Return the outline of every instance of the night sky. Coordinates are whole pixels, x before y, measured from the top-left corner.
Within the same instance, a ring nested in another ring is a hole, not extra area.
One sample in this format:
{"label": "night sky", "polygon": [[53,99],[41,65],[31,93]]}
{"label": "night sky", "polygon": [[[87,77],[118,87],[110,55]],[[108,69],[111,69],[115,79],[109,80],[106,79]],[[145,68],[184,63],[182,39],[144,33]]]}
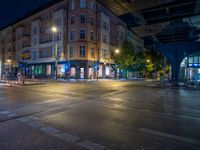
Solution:
{"label": "night sky", "polygon": [[0,28],[5,26],[15,21],[20,18],[21,18],[26,15],[27,12],[29,12],[34,9],[46,3],[51,0],[0,0]]}

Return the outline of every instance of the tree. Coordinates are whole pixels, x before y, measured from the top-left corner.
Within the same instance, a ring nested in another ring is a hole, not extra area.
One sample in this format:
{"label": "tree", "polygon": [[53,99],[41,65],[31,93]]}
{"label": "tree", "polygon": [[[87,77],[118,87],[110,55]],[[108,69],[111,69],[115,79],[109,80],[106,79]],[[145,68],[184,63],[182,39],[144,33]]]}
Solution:
{"label": "tree", "polygon": [[128,78],[128,69],[132,67],[134,64],[135,55],[134,48],[131,42],[127,41],[124,41],[123,43],[119,54],[115,56],[115,61],[119,66],[120,69],[124,69],[126,74],[126,78]]}
{"label": "tree", "polygon": [[[165,75],[165,73],[169,73],[170,65],[169,61],[166,61],[165,67],[166,65],[165,71],[163,70],[164,68],[163,69],[164,63],[164,57],[163,55],[159,53],[154,50],[150,50],[152,51],[147,51],[145,52],[146,58],[149,62],[147,62],[146,69],[146,70],[151,76],[154,72],[155,74],[159,73]],[[156,81],[156,76],[154,76],[154,81]]]}
{"label": "tree", "polygon": [[141,71],[145,70],[146,65],[145,62],[145,57],[143,52],[136,53],[134,47],[131,42],[127,41],[124,41],[121,48],[120,54],[115,57],[115,60],[118,65],[119,65],[120,69],[124,69],[125,71],[126,78],[128,78],[128,71]]}

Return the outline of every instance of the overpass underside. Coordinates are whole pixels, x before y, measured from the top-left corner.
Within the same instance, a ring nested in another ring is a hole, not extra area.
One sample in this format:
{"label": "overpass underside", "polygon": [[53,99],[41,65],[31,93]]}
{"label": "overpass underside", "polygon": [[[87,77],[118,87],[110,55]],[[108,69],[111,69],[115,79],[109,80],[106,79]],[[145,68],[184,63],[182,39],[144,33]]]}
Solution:
{"label": "overpass underside", "polygon": [[200,51],[200,43],[199,45],[200,38],[200,0],[108,0],[104,1],[99,1],[108,7],[116,14],[127,23],[132,30],[140,37],[144,40],[146,49],[152,49],[156,50],[160,52],[170,60],[172,67],[172,79],[177,81],[180,79],[178,78],[179,74],[180,64],[184,58],[190,54]]}

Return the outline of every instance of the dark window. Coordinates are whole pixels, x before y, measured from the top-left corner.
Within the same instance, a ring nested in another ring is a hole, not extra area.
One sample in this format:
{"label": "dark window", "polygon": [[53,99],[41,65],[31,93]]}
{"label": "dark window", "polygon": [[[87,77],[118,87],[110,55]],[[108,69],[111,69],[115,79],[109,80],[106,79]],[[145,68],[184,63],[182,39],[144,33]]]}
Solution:
{"label": "dark window", "polygon": [[94,56],[94,48],[92,46],[90,51],[91,55],[92,59]]}
{"label": "dark window", "polygon": [[90,18],[89,20],[91,25],[93,26],[94,24],[94,18]]}
{"label": "dark window", "polygon": [[70,40],[75,40],[75,31],[70,31]]}
{"label": "dark window", "polygon": [[108,23],[105,21],[103,21],[102,24],[103,29],[108,30]]}
{"label": "dark window", "polygon": [[60,26],[61,24],[61,18],[56,18],[55,21],[54,21],[56,26]]}
{"label": "dark window", "polygon": [[52,57],[52,50],[50,46],[49,48],[41,49],[39,51],[39,58],[47,58]]}
{"label": "dark window", "polygon": [[80,31],[80,39],[85,39],[86,37],[86,30],[82,29]]}
{"label": "dark window", "polygon": [[102,42],[103,40],[103,43],[108,43],[108,40],[106,35],[103,35],[102,39],[103,38]]}
{"label": "dark window", "polygon": [[86,23],[86,15],[82,14],[81,16],[80,14],[80,22],[82,23]]}
{"label": "dark window", "polygon": [[37,59],[37,52],[35,51],[33,51],[32,55],[32,59],[35,60]]}
{"label": "dark window", "polygon": [[57,33],[56,33],[54,38],[56,42],[57,41],[60,41],[61,39],[61,32]]}
{"label": "dark window", "polygon": [[57,57],[61,57],[62,51],[61,47],[58,47],[57,50]]}
{"label": "dark window", "polygon": [[105,59],[109,58],[109,51],[105,49],[102,49],[103,58]]}
{"label": "dark window", "polygon": [[86,53],[86,47],[84,46],[80,46],[80,57],[85,57]]}
{"label": "dark window", "polygon": [[72,47],[70,47],[70,56],[71,58],[74,57],[74,48]]}
{"label": "dark window", "polygon": [[74,24],[75,22],[75,17],[73,15],[71,18],[71,24]]}
{"label": "dark window", "polygon": [[94,41],[94,32],[90,32],[90,40],[93,41]]}
{"label": "dark window", "polygon": [[33,28],[33,34],[37,34],[37,27],[35,25]]}

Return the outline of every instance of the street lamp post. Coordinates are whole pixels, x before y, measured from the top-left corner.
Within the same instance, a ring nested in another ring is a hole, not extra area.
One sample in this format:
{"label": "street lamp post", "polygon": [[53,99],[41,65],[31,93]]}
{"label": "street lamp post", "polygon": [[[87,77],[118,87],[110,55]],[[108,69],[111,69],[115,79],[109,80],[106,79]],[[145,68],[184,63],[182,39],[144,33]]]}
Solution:
{"label": "street lamp post", "polygon": [[68,43],[67,46],[67,52],[68,60],[67,58],[68,64],[68,73],[67,71],[68,77],[68,82],[70,82],[70,73],[71,69],[70,62],[70,51]]}
{"label": "street lamp post", "polygon": [[53,26],[51,29],[52,32],[54,36],[53,35],[53,40],[55,44],[55,47],[54,45],[55,51],[54,49],[55,61],[55,80],[57,80],[57,70],[58,58],[57,53],[58,47],[57,43],[55,43],[55,35],[57,32],[57,27]]}
{"label": "street lamp post", "polygon": [[11,60],[9,58],[6,62],[8,63],[8,67],[10,73],[11,70]]}
{"label": "street lamp post", "polygon": [[[118,54],[120,53],[120,50],[119,49],[115,49],[115,54],[119,55]],[[118,80],[118,76],[117,74],[117,78]]]}

